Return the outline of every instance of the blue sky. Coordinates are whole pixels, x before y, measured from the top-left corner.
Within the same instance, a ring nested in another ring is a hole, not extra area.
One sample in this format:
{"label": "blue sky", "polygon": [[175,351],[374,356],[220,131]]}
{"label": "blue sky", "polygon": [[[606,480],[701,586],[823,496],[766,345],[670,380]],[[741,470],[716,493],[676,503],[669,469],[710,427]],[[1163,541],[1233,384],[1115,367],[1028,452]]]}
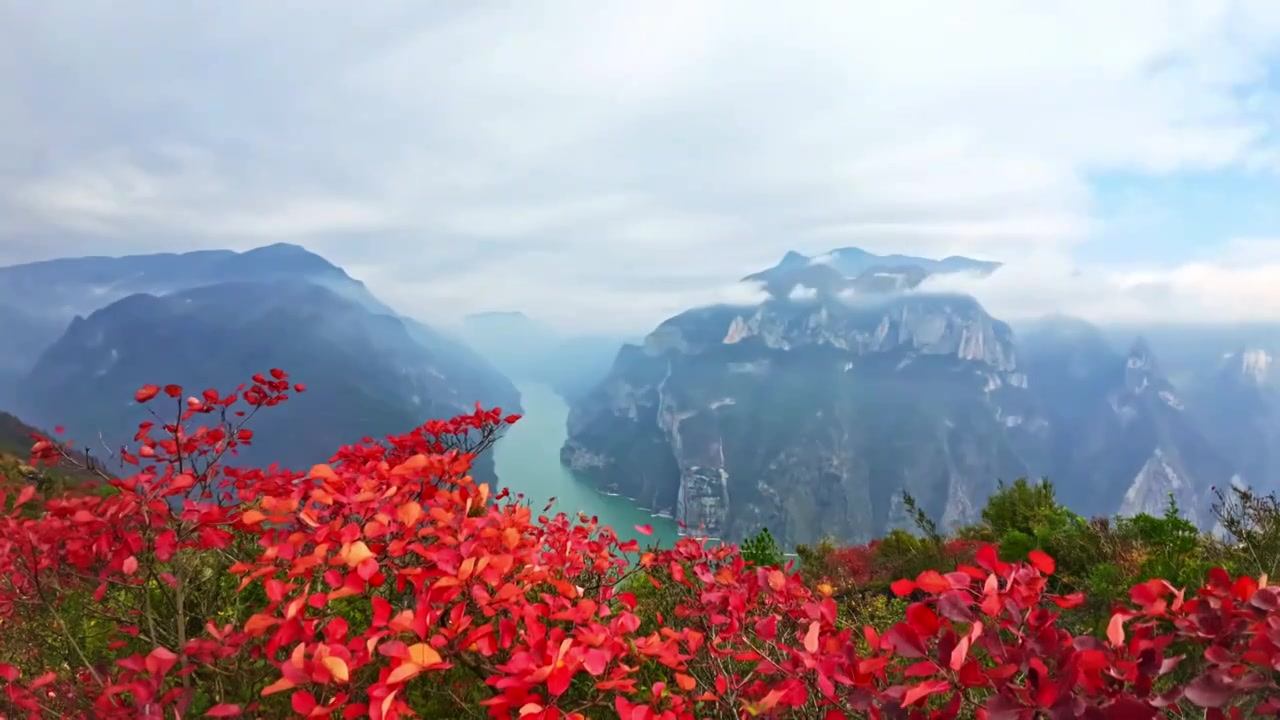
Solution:
{"label": "blue sky", "polygon": [[[680,0],[432,3],[388,0],[358,8],[341,0],[111,3],[85,0],[74,3],[5,3],[0,16],[0,263],[63,255],[251,247],[281,240],[307,245],[346,267],[402,311],[439,323],[474,311],[519,309],[561,326],[641,332],[684,308],[734,295],[733,281],[794,249],[815,254],[838,245],[928,255],[968,254],[1010,263],[988,283],[963,285],[1002,317],[1061,310],[1098,320],[1148,318],[1280,319],[1280,4],[1273,0],[981,1],[942,5],[930,0],[864,1]],[[1158,306],[1132,287],[1163,285]]]}
{"label": "blue sky", "polygon": [[1271,173],[1245,170],[1181,173],[1165,176],[1113,174],[1091,178],[1102,231],[1081,246],[1078,256],[1084,262],[1144,265],[1154,263],[1176,264],[1196,260],[1213,260],[1233,239],[1280,237],[1280,179]]}

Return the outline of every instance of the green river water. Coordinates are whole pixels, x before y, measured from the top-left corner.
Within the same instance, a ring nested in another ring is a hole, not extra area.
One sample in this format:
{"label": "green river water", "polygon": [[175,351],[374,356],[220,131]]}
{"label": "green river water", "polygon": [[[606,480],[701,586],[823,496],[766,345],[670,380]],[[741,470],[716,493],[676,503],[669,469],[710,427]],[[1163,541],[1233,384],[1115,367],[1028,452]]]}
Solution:
{"label": "green river water", "polygon": [[[522,419],[509,428],[493,449],[500,486],[511,488],[512,493],[522,493],[529,499],[536,516],[550,498],[556,499],[548,515],[563,511],[571,516],[580,511],[599,518],[601,524],[611,526],[623,541],[637,537],[643,547],[655,541],[665,547],[671,546],[678,537],[677,526],[671,519],[652,516],[652,511],[641,508],[627,498],[602,494],[587,481],[577,477],[559,462],[559,451],[567,436],[566,423],[569,408],[564,400],[546,385],[526,382],[517,383],[524,411]],[[646,537],[635,531],[636,525],[652,525],[654,535]]]}

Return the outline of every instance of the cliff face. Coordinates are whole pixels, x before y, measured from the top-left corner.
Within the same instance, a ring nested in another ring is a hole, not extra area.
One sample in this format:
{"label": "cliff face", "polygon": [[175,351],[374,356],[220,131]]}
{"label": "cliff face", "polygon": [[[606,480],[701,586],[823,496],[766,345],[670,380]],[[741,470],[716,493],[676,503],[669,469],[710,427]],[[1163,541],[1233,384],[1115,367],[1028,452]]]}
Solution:
{"label": "cliff face", "polygon": [[755,308],[715,307],[687,312],[660,325],[640,347],[625,347],[608,378],[572,410],[563,462],[597,479],[604,488],[671,511],[678,520],[715,536],[738,541],[765,526],[787,543],[813,542],[826,534],[861,542],[903,523],[899,494],[906,489],[947,528],[971,521],[998,480],[1026,475],[1036,461],[1042,421],[1031,415],[1026,378],[1019,370],[1009,327],[993,319],[971,298],[908,295],[827,297],[801,302],[777,298]]}
{"label": "cliff face", "polygon": [[[573,406],[562,461],[609,490],[634,498],[712,536],[738,541],[766,527],[786,544],[806,543],[831,535],[845,541],[865,541],[908,523],[901,499],[905,490],[946,530],[971,522],[1001,480],[1050,477],[1067,505],[1083,515],[1163,513],[1171,496],[1191,521],[1210,524],[1211,487],[1243,482],[1237,460],[1248,457],[1253,474],[1273,472],[1280,403],[1261,379],[1270,375],[1270,356],[1256,351],[1240,354],[1213,397],[1229,399],[1192,412],[1142,340],[1123,353],[1113,351],[1097,327],[1063,318],[1046,322],[1015,344],[1012,331],[969,297],[926,294],[915,289],[930,273],[998,273],[999,265],[960,258],[933,261],[903,256],[881,257],[846,248],[816,260],[791,252],[777,266],[744,279],[758,283],[769,299],[753,307],[718,306],[687,311],[661,324],[638,346],[624,346],[607,378]],[[1204,429],[1201,416],[1238,419],[1217,424],[1241,446],[1233,449]]]}
{"label": "cliff face", "polygon": [[1113,351],[1096,328],[1073,321],[1024,337],[1023,356],[1038,406],[1044,409],[1052,430],[1050,471],[1063,501],[1075,511],[1088,515],[1162,514],[1172,497],[1187,518],[1202,525],[1210,522],[1211,487],[1241,481],[1229,456],[1211,442],[1173,384],[1167,379],[1148,345],[1140,339],[1124,354]]}
{"label": "cliff face", "polygon": [[1235,461],[1245,482],[1261,492],[1280,492],[1280,379],[1277,375],[1272,352],[1259,348],[1248,348],[1225,354],[1215,372],[1195,387],[1188,400],[1188,409],[1201,419],[1209,439]]}

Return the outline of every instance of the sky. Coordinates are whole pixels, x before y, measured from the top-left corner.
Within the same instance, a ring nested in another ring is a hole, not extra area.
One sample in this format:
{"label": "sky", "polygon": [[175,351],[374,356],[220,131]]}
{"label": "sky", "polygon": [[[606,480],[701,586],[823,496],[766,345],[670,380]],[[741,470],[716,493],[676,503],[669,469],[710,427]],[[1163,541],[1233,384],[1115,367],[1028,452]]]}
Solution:
{"label": "sky", "polygon": [[564,328],[641,332],[683,309],[732,295],[736,278],[773,264],[789,249],[816,255],[834,247],[1001,260],[1008,266],[986,280],[944,278],[940,286],[972,292],[1001,318],[1060,310],[1096,320],[1280,320],[1280,3],[1273,0],[1102,0],[839,1],[707,0],[630,3],[566,0],[447,3],[393,0],[356,4],[342,0],[78,2],[0,4],[0,264],[63,256],[252,247],[282,241],[302,244],[341,265],[405,314],[443,322],[470,312],[517,309]]}

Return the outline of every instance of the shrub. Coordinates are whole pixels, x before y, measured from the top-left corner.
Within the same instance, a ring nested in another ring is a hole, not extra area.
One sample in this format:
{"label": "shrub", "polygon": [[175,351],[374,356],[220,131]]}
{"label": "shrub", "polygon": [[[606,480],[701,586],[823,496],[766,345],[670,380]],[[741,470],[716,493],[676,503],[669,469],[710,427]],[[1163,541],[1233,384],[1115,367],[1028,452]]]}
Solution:
{"label": "shrub", "polygon": [[[812,571],[748,561],[736,548],[686,536],[669,549],[644,548],[585,517],[550,516],[470,478],[470,462],[518,417],[484,409],[383,440],[354,443],[305,473],[231,467],[223,461],[252,437],[246,419],[302,390],[279,369],[226,396],[212,390],[184,400],[181,387],[162,389],[175,403],[174,418],[140,426],[132,476],[110,481],[116,494],[41,496],[32,485],[0,498],[0,713],[2,717],[370,717],[625,718],[629,720],[744,717],[846,718],[1151,718],[1203,708],[1206,717],[1277,715],[1272,669],[1279,662],[1280,590],[1215,567],[1192,594],[1156,578],[1131,586],[1097,635],[1072,633],[1061,622],[1087,600],[1081,592],[1055,592],[1056,562],[1041,549],[1003,560],[995,544],[895,537],[893,543],[964,558],[946,572],[924,568],[861,605]],[[34,447],[38,459],[60,456],[59,446],[43,440]],[[148,385],[136,397],[149,407],[163,391]]]}

